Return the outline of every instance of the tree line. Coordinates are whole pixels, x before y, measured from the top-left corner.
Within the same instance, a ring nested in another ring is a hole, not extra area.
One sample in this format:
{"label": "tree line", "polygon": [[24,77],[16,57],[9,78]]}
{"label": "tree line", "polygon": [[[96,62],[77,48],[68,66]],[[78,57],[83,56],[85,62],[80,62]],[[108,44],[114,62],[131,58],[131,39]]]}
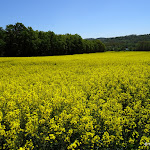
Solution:
{"label": "tree line", "polygon": [[98,39],[94,40],[88,40],[82,39],[82,37],[81,36],[77,34],[73,35],[69,34],[62,35],[58,35],[51,31],[46,32],[37,30],[35,31],[30,27],[25,27],[24,24],[20,23],[16,23],[15,25],[10,24],[9,26],[8,24],[4,30],[1,26],[0,29],[0,56],[5,56],[9,57],[11,56],[15,57],[38,56],[62,55],[76,54],[87,53],[100,52],[104,52],[105,50],[105,45],[99,40]]}
{"label": "tree line", "polygon": [[146,51],[150,51],[150,41],[142,41],[138,43],[137,47],[137,51],[142,51],[140,50]]}
{"label": "tree line", "polygon": [[105,44],[107,52],[108,51],[122,51],[126,50],[135,51],[150,51],[150,34],[147,34],[143,35],[131,35],[118,37],[108,38],[97,38],[100,40]]}

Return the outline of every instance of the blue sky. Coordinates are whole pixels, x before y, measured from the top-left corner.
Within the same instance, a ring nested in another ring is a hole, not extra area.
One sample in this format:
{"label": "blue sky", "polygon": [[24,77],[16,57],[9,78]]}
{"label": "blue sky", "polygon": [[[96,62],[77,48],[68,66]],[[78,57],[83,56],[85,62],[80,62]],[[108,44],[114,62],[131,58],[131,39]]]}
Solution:
{"label": "blue sky", "polygon": [[17,22],[23,23],[26,27],[31,26],[34,30],[49,31],[53,31],[57,34],[65,34],[67,33],[76,34],[76,33],[80,35],[84,38],[88,38],[109,37],[121,36],[133,34],[150,34],[150,0],[1,0],[0,3],[1,7],[0,8],[0,26],[5,29],[6,25],[10,24],[14,24]]}

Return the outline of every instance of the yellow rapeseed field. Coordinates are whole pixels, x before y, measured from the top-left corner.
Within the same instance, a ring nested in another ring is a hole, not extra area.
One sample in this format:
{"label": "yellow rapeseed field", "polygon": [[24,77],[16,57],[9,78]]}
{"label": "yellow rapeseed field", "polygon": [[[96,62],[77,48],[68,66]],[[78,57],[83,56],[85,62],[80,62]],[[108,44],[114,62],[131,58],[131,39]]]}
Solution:
{"label": "yellow rapeseed field", "polygon": [[55,149],[59,150],[72,149],[118,149],[148,149],[150,141],[150,52],[106,52],[104,53],[85,54],[77,55],[40,57],[12,57],[8,58],[4,57],[0,57],[0,149],[18,149],[22,150],[29,149]]}

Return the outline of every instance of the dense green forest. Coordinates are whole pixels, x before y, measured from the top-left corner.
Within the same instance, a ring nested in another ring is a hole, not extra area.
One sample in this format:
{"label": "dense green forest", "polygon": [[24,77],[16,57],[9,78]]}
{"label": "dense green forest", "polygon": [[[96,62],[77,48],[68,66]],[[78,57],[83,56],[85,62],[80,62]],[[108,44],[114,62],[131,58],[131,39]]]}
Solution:
{"label": "dense green forest", "polygon": [[35,32],[32,28],[33,27],[26,27],[21,23],[17,23],[14,25],[11,24],[6,26],[6,30],[1,27],[0,28],[0,56],[43,56],[58,55],[79,54],[83,53],[104,52],[105,50],[105,46],[101,41],[97,39],[95,40],[90,40],[92,41],[82,39],[82,37],[77,34],[73,35],[69,34],[62,35],[58,35],[51,31],[45,32],[36,30]]}
{"label": "dense green forest", "polygon": [[107,52],[108,51],[121,51],[125,50],[136,51],[136,50],[141,51],[150,51],[150,34],[147,34],[143,35],[132,35],[119,37],[109,38],[97,38],[100,40],[105,44]]}
{"label": "dense green forest", "polygon": [[112,51],[122,51],[126,50],[131,51],[150,51],[150,34],[142,35],[132,35],[119,37],[109,38],[86,39],[82,39],[82,38],[79,34],[71,35],[72,34],[58,35],[51,31],[46,32],[37,30],[35,31],[30,27],[25,27],[24,24],[20,23],[16,23],[15,25],[10,24],[9,26],[8,24],[4,30],[1,26],[0,29],[0,56],[9,56],[41,56],[62,55],[76,54],[89,53],[97,52]]}

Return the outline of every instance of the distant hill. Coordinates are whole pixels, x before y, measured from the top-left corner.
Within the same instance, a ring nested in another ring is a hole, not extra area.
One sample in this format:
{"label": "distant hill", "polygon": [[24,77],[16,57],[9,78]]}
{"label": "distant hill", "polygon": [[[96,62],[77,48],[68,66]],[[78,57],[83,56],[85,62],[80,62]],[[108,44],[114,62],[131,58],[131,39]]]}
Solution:
{"label": "distant hill", "polygon": [[[130,35],[117,37],[107,38],[102,38],[104,37],[97,38],[97,39],[102,41],[105,45],[107,50],[110,51],[114,50],[116,51],[129,50],[133,51],[131,50],[141,50],[139,49],[144,50],[144,49],[146,50],[150,50],[150,46],[148,46],[150,43],[150,34],[146,34],[144,35]],[[93,40],[93,38],[89,38],[88,40]],[[142,48],[143,42],[145,47],[143,47]]]}

